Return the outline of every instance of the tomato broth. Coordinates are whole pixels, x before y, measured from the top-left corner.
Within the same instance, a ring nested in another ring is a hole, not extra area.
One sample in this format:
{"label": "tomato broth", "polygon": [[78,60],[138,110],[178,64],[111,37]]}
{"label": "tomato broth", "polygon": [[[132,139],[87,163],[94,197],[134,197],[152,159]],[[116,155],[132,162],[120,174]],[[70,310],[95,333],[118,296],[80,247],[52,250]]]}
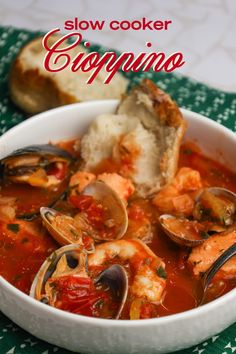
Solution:
{"label": "tomato broth", "polygon": [[[159,224],[158,218],[160,214],[150,199],[137,198],[133,196],[128,204],[130,224],[138,224],[143,217],[151,221],[153,233],[148,245],[154,253],[164,260],[167,282],[163,301],[156,307],[154,313],[150,306],[144,307],[141,318],[165,316],[191,309],[197,306],[199,300],[198,295],[199,279],[194,277],[186,261],[189,253],[189,249],[176,245],[166,236]],[[44,261],[53,251],[60,247],[52,238],[42,225],[39,216],[35,220],[28,221],[17,219],[8,223],[0,221],[0,274],[12,284],[28,295],[33,280],[37,272]],[[232,191],[236,192],[236,175],[220,164],[207,157],[190,143],[184,143],[181,148],[179,167],[189,167],[200,172],[204,187],[213,186],[225,187]],[[48,203],[53,197],[42,189],[31,187],[27,185],[1,182],[0,192],[2,196],[16,197],[16,201],[22,214],[31,213],[37,207]],[[211,285],[209,301],[232,289],[235,285],[233,280],[216,281]],[[95,173],[110,172],[117,172],[117,167],[111,160],[106,160],[96,168]],[[129,299],[120,318],[128,318]],[[59,202],[60,211],[71,209],[66,202]],[[72,152],[72,143],[68,143],[68,149]],[[131,233],[132,228],[127,230],[126,238],[129,232]]]}

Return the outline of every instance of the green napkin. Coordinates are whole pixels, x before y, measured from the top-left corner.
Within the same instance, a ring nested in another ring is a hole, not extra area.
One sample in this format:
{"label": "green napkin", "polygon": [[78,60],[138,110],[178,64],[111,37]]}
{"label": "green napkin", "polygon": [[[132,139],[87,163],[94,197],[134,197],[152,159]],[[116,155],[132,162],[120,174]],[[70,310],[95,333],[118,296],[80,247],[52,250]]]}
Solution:
{"label": "green napkin", "polygon": [[[236,130],[236,93],[227,93],[214,89],[185,77],[176,74],[156,73],[127,73],[126,75],[131,81],[131,85],[135,84],[145,77],[147,77],[158,83],[159,87],[168,92],[177,102],[180,106],[202,114],[226,126],[234,131]],[[7,82],[10,65],[22,46],[28,41],[41,33],[17,29],[10,27],[0,27],[0,134],[2,134],[10,128],[24,120],[27,116],[10,101]],[[0,354],[24,354],[28,353],[39,354],[53,354],[51,353],[66,354],[71,352],[54,346],[40,340],[32,336],[14,324],[6,317],[0,313]],[[230,354],[236,352],[236,323],[223,332],[196,346],[177,353],[187,354],[191,353],[202,354]],[[107,49],[97,45],[93,45],[90,49],[102,53]]]}

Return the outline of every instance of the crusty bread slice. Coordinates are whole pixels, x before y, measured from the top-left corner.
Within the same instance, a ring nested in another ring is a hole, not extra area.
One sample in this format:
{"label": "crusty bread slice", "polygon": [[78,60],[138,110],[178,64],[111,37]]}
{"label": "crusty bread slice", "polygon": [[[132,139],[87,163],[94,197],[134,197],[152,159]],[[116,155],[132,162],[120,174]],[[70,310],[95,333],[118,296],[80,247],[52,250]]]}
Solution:
{"label": "crusty bread slice", "polygon": [[112,158],[121,166],[119,173],[125,177],[131,178],[135,185],[138,194],[145,197],[159,191],[162,186],[170,182],[176,173],[180,145],[186,126],[185,122],[179,109],[169,96],[155,86],[155,84],[148,80],[144,80],[141,84],[132,90],[121,102],[118,108],[116,115],[108,114],[102,115],[96,118],[89,128],[87,134],[84,135],[81,142],[81,154],[84,161],[84,169],[90,171],[105,158]]}
{"label": "crusty bread slice", "polygon": [[[137,117],[145,129],[155,135],[155,139],[159,149],[158,156],[150,162],[155,170],[155,177],[151,179],[145,177],[145,166],[140,163],[134,177],[134,181],[139,187],[141,194],[151,194],[160,190],[162,186],[171,182],[177,170],[180,146],[184,134],[186,129],[186,123],[177,105],[168,94],[159,89],[151,80],[144,79],[141,84],[133,89],[130,94],[123,98],[117,110],[117,114],[124,114]],[[151,167],[146,164],[147,169]]]}
{"label": "crusty bread slice", "polygon": [[[43,66],[43,63],[46,52],[42,45],[42,36],[25,45],[18,55],[11,69],[9,82],[10,94],[13,102],[26,112],[33,114],[52,108],[63,105],[82,101],[102,99],[120,98],[126,89],[128,81],[121,75],[117,73],[108,85],[103,83],[107,74],[103,68],[91,85],[85,84],[91,72],[84,73],[80,70],[74,73],[68,67],[59,72],[53,73],[46,71]],[[78,46],[72,49],[68,53],[73,58],[80,52],[86,53],[84,46]],[[49,46],[51,46],[60,36],[55,35],[49,38]],[[60,66],[65,59],[60,58],[56,65]],[[60,47],[64,47],[69,44],[65,42]]]}

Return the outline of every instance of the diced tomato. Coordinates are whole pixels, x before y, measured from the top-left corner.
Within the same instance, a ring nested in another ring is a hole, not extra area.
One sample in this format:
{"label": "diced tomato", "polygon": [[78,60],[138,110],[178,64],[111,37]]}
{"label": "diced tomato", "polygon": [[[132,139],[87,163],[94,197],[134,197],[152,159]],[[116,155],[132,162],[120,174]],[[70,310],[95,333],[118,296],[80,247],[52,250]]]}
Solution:
{"label": "diced tomato", "polygon": [[147,319],[155,317],[157,317],[156,308],[157,307],[153,304],[146,302],[141,305],[140,315],[140,319]]}
{"label": "diced tomato", "polygon": [[51,165],[47,171],[47,175],[51,175],[55,176],[58,180],[63,180],[65,178],[67,171],[67,164],[65,163],[55,163]]}
{"label": "diced tomato", "polygon": [[74,206],[82,211],[87,210],[91,204],[93,200],[93,198],[92,196],[80,195],[71,195],[69,198],[70,203]]}
{"label": "diced tomato", "polygon": [[104,301],[109,299],[108,294],[104,290],[96,289],[91,279],[87,278],[72,276],[64,276],[56,279],[50,279],[49,281],[57,295],[57,299],[55,305],[58,308],[78,314],[90,316],[98,316],[100,311],[94,306],[97,302],[102,300]]}
{"label": "diced tomato", "polygon": [[129,208],[128,215],[129,219],[135,220],[139,220],[144,218],[145,217],[145,213],[142,208],[139,205],[135,204],[131,204],[133,205]]}

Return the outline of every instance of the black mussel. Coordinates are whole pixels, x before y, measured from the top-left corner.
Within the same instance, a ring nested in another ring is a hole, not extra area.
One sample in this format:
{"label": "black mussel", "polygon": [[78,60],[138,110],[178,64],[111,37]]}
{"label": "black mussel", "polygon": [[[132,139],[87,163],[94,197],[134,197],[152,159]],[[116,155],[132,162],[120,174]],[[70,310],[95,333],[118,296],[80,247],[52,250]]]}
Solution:
{"label": "black mussel", "polygon": [[43,145],[35,145],[29,146],[16,150],[9,155],[3,158],[0,162],[0,177],[16,183],[25,183],[35,187],[49,188],[57,186],[67,177],[69,171],[68,167],[72,160],[72,156],[65,150],[49,144]]}

